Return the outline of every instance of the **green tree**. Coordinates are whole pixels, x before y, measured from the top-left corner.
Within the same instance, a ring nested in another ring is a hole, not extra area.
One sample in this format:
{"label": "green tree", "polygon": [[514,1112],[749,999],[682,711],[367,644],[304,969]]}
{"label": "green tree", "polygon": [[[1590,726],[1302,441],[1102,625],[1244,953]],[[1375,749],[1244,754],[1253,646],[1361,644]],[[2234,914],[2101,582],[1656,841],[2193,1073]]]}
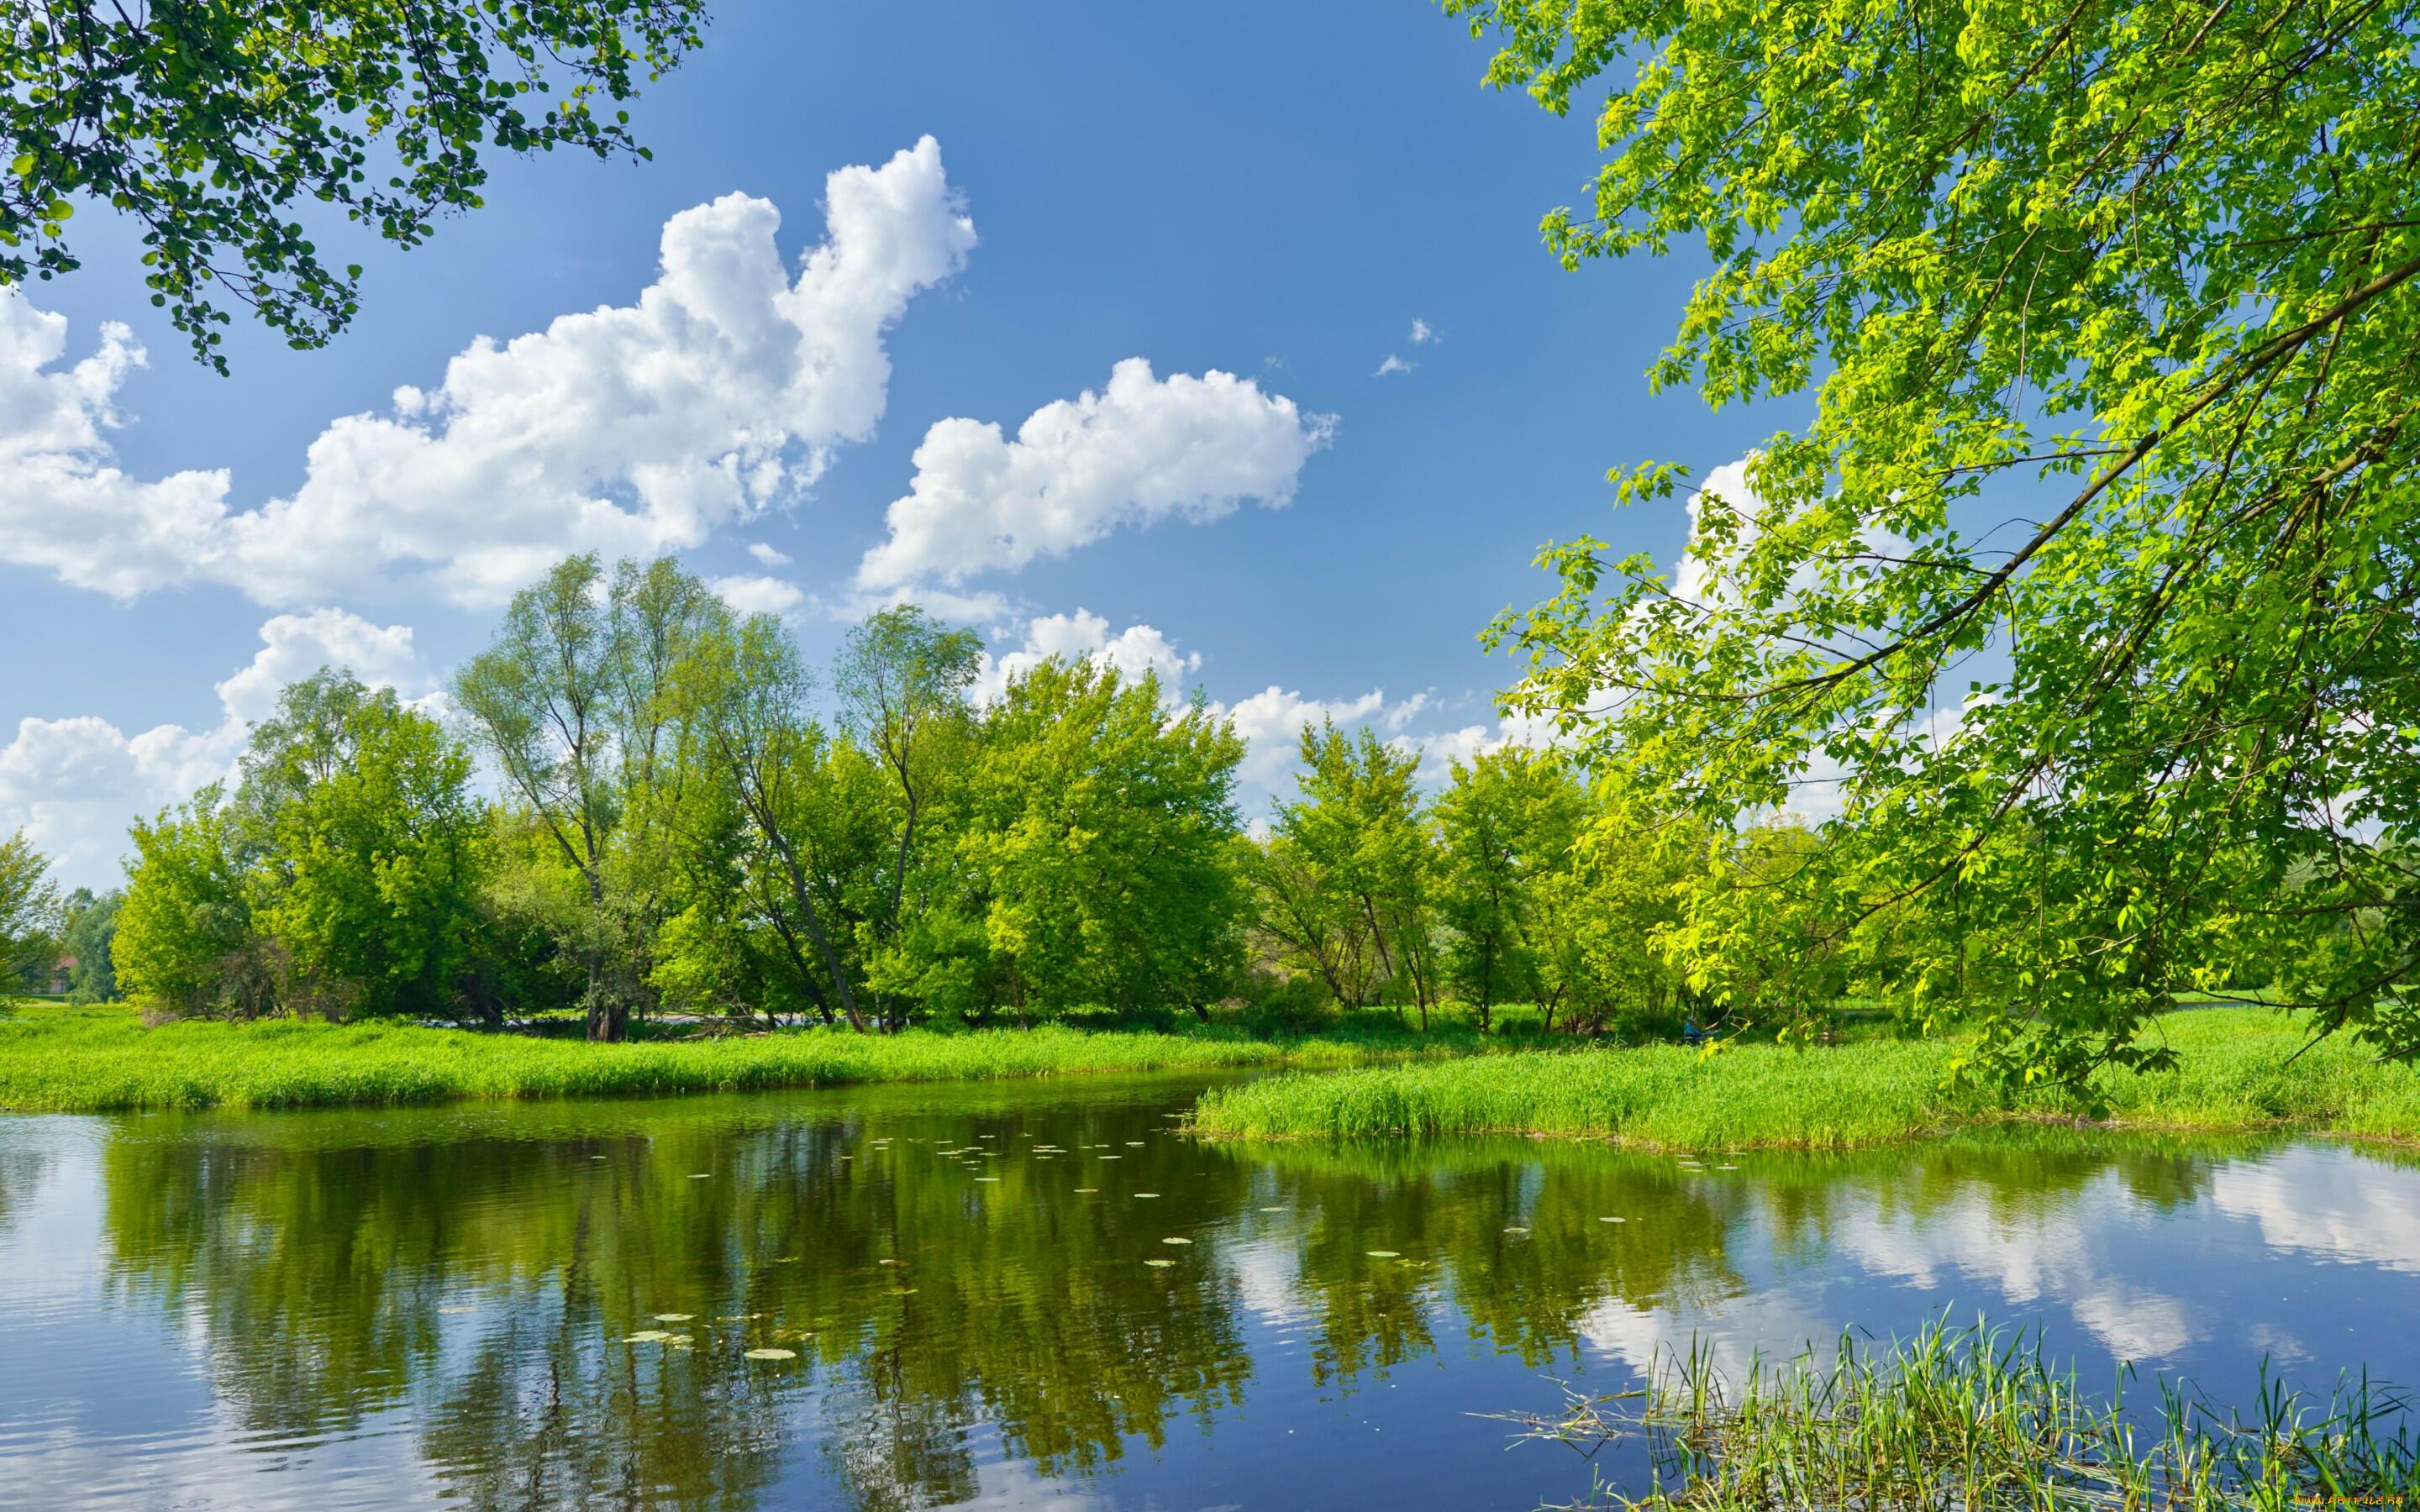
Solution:
{"label": "green tree", "polygon": [[0,286],[77,269],[67,228],[78,198],[120,211],[141,227],[145,282],[201,358],[223,372],[220,299],[247,306],[296,347],[322,347],[356,314],[361,268],[323,263],[316,229],[292,217],[307,202],[338,208],[347,219],[404,248],[421,243],[442,214],[481,206],[487,147],[525,154],[566,146],[602,157],[645,156],[617,105],[700,42],[704,0],[553,0],[533,7],[443,0],[400,7],[368,0],[275,0],[260,5],[167,3],[124,7],[69,0],[8,7],[1,23],[12,87],[0,92],[0,146],[10,162],[0,186]]}
{"label": "green tree", "polygon": [[[791,634],[774,615],[737,620],[716,604],[685,647],[673,691],[688,743],[681,759],[694,768],[684,810],[689,854],[710,891],[685,917],[684,969],[697,981],[702,945],[719,939],[734,964],[752,964],[752,977],[786,976],[792,992],[804,996],[830,1023],[835,1003],[853,1027],[864,1029],[824,859],[818,853],[818,786],[827,767],[826,736],[809,710],[813,685]],[[760,961],[730,925],[740,913],[769,934],[778,958]]]}
{"label": "green tree", "polygon": [[1296,841],[1275,830],[1264,837],[1242,836],[1235,841],[1233,866],[1246,890],[1258,955],[1290,980],[1314,980],[1337,1004],[1358,1007],[1373,1000],[1384,982],[1373,945],[1371,923],[1356,901],[1331,883],[1330,872]]}
{"label": "green tree", "polygon": [[118,993],[112,952],[119,914],[125,900],[124,890],[115,888],[97,895],[88,888],[78,887],[70,894],[63,908],[62,949],[76,962],[70,971],[70,995],[79,1003],[98,1003],[115,1000]]}
{"label": "green tree", "polygon": [[575,918],[555,917],[566,948],[582,964],[588,1038],[618,1041],[648,977],[645,943],[665,913],[667,872],[658,843],[680,772],[670,681],[689,641],[707,614],[712,595],[666,559],[643,567],[625,561],[608,581],[598,558],[592,554],[566,559],[540,582],[516,594],[492,643],[457,676],[454,697],[514,796],[580,879],[587,905]]}
{"label": "green tree", "polygon": [[[950,836],[934,833],[933,817],[970,765],[970,752],[975,723],[971,696],[982,667],[983,641],[971,632],[945,627],[915,605],[902,605],[876,612],[852,630],[838,659],[834,678],[846,731],[886,777],[891,842],[882,885],[869,918],[870,955],[877,961],[899,950],[932,901],[948,893]],[[898,969],[883,967],[885,980],[898,977]],[[925,885],[916,884],[922,867]]]}
{"label": "green tree", "polygon": [[1268,841],[1249,862],[1258,928],[1278,945],[1280,958],[1298,969],[1316,970],[1342,1003],[1360,1007],[1399,987],[1412,995],[1425,1028],[1438,988],[1431,887],[1435,867],[1435,841],[1421,811],[1417,752],[1393,749],[1366,729],[1350,737],[1328,721],[1302,731],[1296,797],[1280,804]]}
{"label": "green tree", "polygon": [[59,898],[48,876],[50,862],[21,830],[0,843],[0,980],[14,982],[25,975],[48,967],[56,949]]}
{"label": "green tree", "polygon": [[486,826],[479,841],[481,885],[474,899],[477,917],[457,1008],[489,1028],[502,1028],[514,1016],[583,1005],[585,984],[584,963],[566,943],[579,939],[588,906],[583,878],[566,860],[551,834],[527,808],[510,802],[486,805]]}
{"label": "green tree", "polygon": [[1227,857],[1237,828],[1233,786],[1244,746],[1231,726],[1197,701],[1171,716],[1153,673],[1132,683],[1094,660],[1052,657],[1012,679],[985,717],[982,748],[962,849],[982,882],[986,942],[1004,964],[1017,1012],[1081,1005],[1203,1007],[1233,978],[1241,960],[1240,907]]}
{"label": "green tree", "polygon": [[346,671],[325,669],[284,689],[275,714],[254,730],[237,808],[257,825],[254,924],[277,943],[288,973],[288,1008],[336,1016],[405,1012],[428,1016],[447,1010],[468,961],[476,922],[482,817],[468,790],[473,764],[467,748],[430,717],[403,705],[392,689],[370,690]]}
{"label": "green tree", "polygon": [[[1651,381],[1697,385],[1716,406],[1812,391],[1811,421],[1765,441],[1739,482],[1699,491],[1684,580],[1586,537],[1545,549],[1561,593],[1495,628],[1531,657],[1511,706],[1561,721],[1587,757],[1656,805],[1731,829],[1751,827],[1837,770],[1838,812],[1813,831],[1848,934],[1884,929],[1916,954],[1892,972],[1911,1011],[1963,986],[1992,1016],[1978,1063],[2006,1080],[2082,1084],[2099,1065],[2165,1065],[2136,1030],[2181,990],[2253,980],[2392,1057],[2420,1054],[2420,1005],[2396,990],[2420,968],[2420,894],[2405,857],[2420,809],[2420,553],[2412,460],[2420,442],[2420,221],[2412,216],[2420,77],[2409,8],[2328,0],[2300,6],[2045,0],[1990,6],[1447,0],[1448,9],[1503,40],[1488,77],[1559,113],[1602,78],[1604,162],[1585,209],[1548,215],[1545,239],[1569,268],[1700,239],[1712,258]],[[1964,971],[1974,937],[2022,945],[2026,956],[1996,987]],[[1683,470],[1654,462],[1617,476],[1625,500],[1669,497]],[[1928,910],[1956,926],[1901,927]]]}
{"label": "green tree", "polygon": [[1542,1000],[1550,1017],[1559,1008],[1572,1029],[1594,1033],[1610,1026],[1631,1033],[1668,1022],[1683,995],[1691,995],[1668,938],[1710,858],[1706,827],[1667,816],[1648,816],[1607,783],[1590,794],[1590,813],[1574,846],[1571,866],[1545,878],[1533,896],[1535,946]]}
{"label": "green tree", "polygon": [[1511,748],[1451,764],[1451,783],[1434,804],[1438,844],[1435,896],[1440,918],[1452,933],[1447,956],[1448,978],[1459,995],[1478,1010],[1482,1032],[1491,1026],[1493,1006],[1497,1002],[1543,998],[1548,991],[1541,970],[1550,943],[1542,933],[1553,881],[1574,869],[1574,851],[1586,813],[1585,795],[1558,754]]}
{"label": "green tree", "polygon": [[219,786],[212,783],[183,805],[132,826],[131,837],[136,852],[112,951],[118,982],[130,996],[175,1012],[252,1017],[273,1010],[276,1002],[274,974],[256,933],[237,815]]}

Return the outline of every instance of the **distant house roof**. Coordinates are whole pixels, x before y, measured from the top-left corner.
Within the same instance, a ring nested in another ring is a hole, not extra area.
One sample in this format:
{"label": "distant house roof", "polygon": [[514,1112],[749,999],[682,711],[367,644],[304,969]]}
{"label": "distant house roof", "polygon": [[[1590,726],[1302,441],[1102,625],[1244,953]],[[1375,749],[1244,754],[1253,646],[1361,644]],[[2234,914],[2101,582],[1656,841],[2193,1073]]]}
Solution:
{"label": "distant house roof", "polygon": [[67,955],[59,958],[55,964],[55,969],[59,971],[70,971],[76,968],[79,963],[77,958],[71,955]]}

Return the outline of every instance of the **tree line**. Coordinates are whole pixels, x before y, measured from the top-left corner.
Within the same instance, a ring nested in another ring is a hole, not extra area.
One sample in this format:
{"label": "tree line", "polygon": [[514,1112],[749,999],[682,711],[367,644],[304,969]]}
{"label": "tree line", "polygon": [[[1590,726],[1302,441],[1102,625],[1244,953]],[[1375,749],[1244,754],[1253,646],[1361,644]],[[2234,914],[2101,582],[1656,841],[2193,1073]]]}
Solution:
{"label": "tree line", "polygon": [[[1508,748],[1457,764],[1434,798],[1418,779],[1420,753],[1328,725],[1303,730],[1297,789],[1265,825],[1245,825],[1235,800],[1243,741],[1208,705],[1088,659],[1046,659],[982,695],[983,642],[911,606],[883,609],[854,627],[820,679],[779,618],[738,615],[671,560],[607,565],[582,555],[516,596],[489,645],[456,676],[445,718],[332,667],[289,686],[252,734],[237,777],[133,826],[127,888],[109,899],[114,988],[175,1016],[402,1016],[502,1025],[544,1011],[577,1010],[592,1040],[624,1039],[633,1019],[665,1013],[889,1031],[924,1021],[1031,1023],[1086,1008],[1145,1015],[1240,1000],[1304,1027],[1337,1008],[1397,1005],[1425,1026],[1441,1002],[1467,1004],[1485,1027],[1501,1003],[1539,1004],[1547,1028],[1601,1029],[1621,1015],[1667,1014],[1692,989],[1658,948],[1678,915],[1676,888],[1705,867],[1686,845],[1620,841],[1619,810],[1554,753]],[[55,942],[66,912],[53,898],[46,925],[21,933]]]}
{"label": "tree line", "polygon": [[[2061,982],[2042,924],[2063,905],[2052,885],[2085,860],[2039,829],[2004,837],[2039,893],[2024,908],[1947,888],[1912,908],[1846,865],[1832,830],[1774,821],[1725,827],[1642,801],[1618,764],[1589,773],[1565,751],[1509,746],[1457,761],[1431,794],[1418,748],[1325,723],[1301,731],[1295,791],[1250,825],[1236,805],[1243,741],[1208,705],[1090,659],[1047,659],[985,690],[981,640],[904,605],[867,618],[819,678],[779,618],[739,615],[670,560],[606,565],[572,557],[514,599],[491,643],[455,678],[446,718],[331,668],[290,685],[252,733],[236,779],[134,825],[124,889],[57,897],[24,836],[0,846],[0,967],[37,991],[67,987],[85,1000],[127,994],[161,1016],[402,1017],[502,1026],[568,1013],[602,1041],[652,1016],[892,1032],[919,1023],[1025,1025],[1081,1012],[1138,1023],[1228,1004],[1270,1029],[1312,1029],[1343,1011],[1393,1008],[1425,1031],[1447,1004],[1486,1033],[1513,1003],[1535,1031],[1621,1035],[1763,1026],[1816,1033],[1845,1001],[1887,1005],[1912,1022],[2018,1011]],[[2190,954],[2155,990],[2271,986],[2273,970],[2215,976]]]}
{"label": "tree line", "polygon": [[[884,1033],[922,1023],[1026,1025],[1077,1013],[1140,1023],[1228,1004],[1270,1029],[1311,1029],[1345,1010],[1392,1009],[1425,1031],[1447,1004],[1488,1032],[1510,1004],[1535,1031],[1621,1035],[1761,1025],[1812,1033],[1856,999],[1892,1008],[1912,1022],[2014,1011],[2057,987],[2054,885],[2082,861],[2047,831],[2012,829],[2004,841],[2035,887],[2029,908],[1947,888],[1912,908],[1846,865],[1832,830],[1773,821],[1726,827],[1640,800],[1619,764],[1585,770],[1566,751],[1509,746],[1454,762],[1437,792],[1422,784],[1419,749],[1326,723],[1303,729],[1293,793],[1250,825],[1236,805],[1243,741],[1208,705],[1090,659],[1047,659],[985,690],[981,640],[904,605],[862,621],[820,678],[779,618],[739,615],[670,560],[606,565],[575,556],[514,599],[489,646],[458,672],[445,718],[332,668],[290,685],[253,733],[235,778],[133,826],[125,888],[59,898],[23,835],[0,844],[0,967],[23,987],[93,999],[126,994],[162,1016],[402,1017],[502,1026],[575,1014],[592,1040],[625,1039],[633,1021],[664,1015],[766,1026],[804,1022]],[[2216,976],[2190,954],[2155,989],[2271,988],[2274,968]]]}

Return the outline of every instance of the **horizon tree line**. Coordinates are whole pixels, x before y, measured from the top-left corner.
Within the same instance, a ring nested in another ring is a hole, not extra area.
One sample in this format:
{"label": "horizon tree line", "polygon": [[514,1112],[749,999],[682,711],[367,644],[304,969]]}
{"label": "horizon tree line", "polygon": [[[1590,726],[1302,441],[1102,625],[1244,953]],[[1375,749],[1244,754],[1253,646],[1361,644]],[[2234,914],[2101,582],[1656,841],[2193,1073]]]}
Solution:
{"label": "horizon tree line", "polygon": [[[252,734],[236,777],[132,826],[128,887],[108,898],[110,984],[163,1016],[393,1016],[502,1025],[549,1010],[577,1010],[590,1040],[625,1039],[632,1019],[669,1012],[766,1025],[803,1021],[885,1033],[927,1021],[1033,1023],[1085,1008],[1140,1017],[1242,1001],[1296,1027],[1336,1010],[1399,1005],[1426,1026],[1443,1001],[1468,1004],[1485,1028],[1499,1003],[1538,1003],[1547,1028],[1599,1029],[1617,1012],[1663,1012],[1688,989],[1654,951],[1685,863],[1636,847],[1619,865],[1591,861],[1606,810],[1558,755],[1509,748],[1460,763],[1434,801],[1418,781],[1420,752],[1325,725],[1301,732],[1303,772],[1264,829],[1244,825],[1234,793],[1244,742],[1207,704],[1087,658],[1044,660],[979,699],[983,641],[908,605],[883,609],[854,627],[822,680],[778,617],[737,614],[670,559],[609,567],[593,555],[569,558],[514,598],[490,643],[453,679],[450,721],[330,667],[289,686]],[[27,937],[55,943],[65,916],[50,897]]]}

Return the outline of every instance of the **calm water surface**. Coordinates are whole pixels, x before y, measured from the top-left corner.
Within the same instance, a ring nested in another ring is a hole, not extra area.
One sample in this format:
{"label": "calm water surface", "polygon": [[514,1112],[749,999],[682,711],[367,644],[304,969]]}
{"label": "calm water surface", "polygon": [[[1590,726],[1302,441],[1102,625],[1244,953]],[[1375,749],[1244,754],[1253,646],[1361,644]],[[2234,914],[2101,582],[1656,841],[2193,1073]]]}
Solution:
{"label": "calm water surface", "polygon": [[2420,1382],[2420,1164],[2332,1146],[2091,1142],[2018,1135],[1823,1160],[1707,1153],[1694,1162],[1527,1141],[1347,1149],[1203,1147],[1171,1132],[1198,1079],[835,1091],[695,1101],[220,1118],[0,1118],[0,1503],[39,1506],[274,1507],[422,1506],[1524,1508],[1586,1492],[1590,1469],[1559,1445],[1520,1446],[1478,1412],[1553,1408],[1559,1380],[1610,1391],[1694,1338],[1733,1363],[1833,1340],[1845,1325],[1903,1334],[1945,1308],[2037,1327],[2095,1380],[2124,1360],[2243,1398],[2264,1357],[2322,1392],[2344,1368]]}

